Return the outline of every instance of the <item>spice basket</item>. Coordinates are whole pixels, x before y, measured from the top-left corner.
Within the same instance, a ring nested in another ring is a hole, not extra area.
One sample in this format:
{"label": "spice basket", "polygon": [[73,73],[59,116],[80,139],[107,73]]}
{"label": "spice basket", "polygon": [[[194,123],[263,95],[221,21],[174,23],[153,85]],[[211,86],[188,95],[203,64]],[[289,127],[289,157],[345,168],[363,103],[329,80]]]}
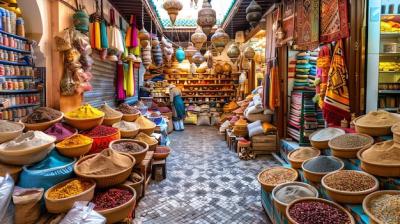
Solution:
{"label": "spice basket", "polygon": [[22,134],[23,131],[25,127],[26,126],[22,123],[14,123],[17,124],[21,127],[17,130],[8,132],[0,132],[0,144],[8,141],[12,140]]}
{"label": "spice basket", "polygon": [[376,127],[377,126],[364,126],[357,124],[357,121],[365,115],[363,115],[353,120],[355,127],[357,133],[361,133],[376,137],[379,136],[391,135],[391,129],[392,125]]}
{"label": "spice basket", "polygon": [[102,124],[103,123],[104,115],[103,116],[95,118],[81,119],[75,118],[71,118],[67,116],[64,116],[66,123],[73,127],[77,128],[79,130],[86,130],[91,129]]}
{"label": "spice basket", "polygon": [[76,175],[80,177],[85,178],[93,179],[96,183],[97,187],[102,188],[108,187],[120,184],[124,182],[129,176],[135,163],[135,158],[132,156],[125,153],[120,153],[128,157],[132,160],[132,165],[127,168],[126,169],[114,174],[106,175],[90,175],[82,174],[77,168],[78,165],[84,161],[91,158],[95,156],[97,154],[88,155],[81,158],[74,164],[74,171]]}
{"label": "spice basket", "polygon": [[[330,141],[328,140],[322,141],[318,141],[312,140],[312,137],[319,132],[317,131],[315,132],[314,132],[309,136],[309,140],[311,144],[312,147],[319,149],[328,149],[329,147],[328,142]],[[345,131],[341,129],[337,128],[334,129],[341,130],[339,131],[343,133],[341,134],[345,134]]]}
{"label": "spice basket", "polygon": [[109,147],[110,142],[114,141],[115,140],[119,140],[121,137],[119,129],[118,130],[116,133],[111,134],[107,136],[93,137],[89,137],[93,139],[93,143],[89,153],[96,153],[100,152],[105,149]]}
{"label": "spice basket", "polygon": [[42,160],[53,150],[55,146],[54,143],[49,143],[44,145],[24,150],[0,150],[0,162],[13,165],[29,165],[38,162]]}
{"label": "spice basket", "polygon": [[286,215],[286,209],[288,205],[288,204],[285,203],[278,200],[275,195],[276,195],[277,192],[284,187],[289,186],[295,186],[293,185],[301,186],[307,188],[315,194],[315,198],[318,198],[319,196],[318,190],[314,187],[309,184],[300,182],[292,182],[288,183],[284,183],[276,186],[273,190],[271,195],[275,206],[282,214]]}
{"label": "spice basket", "polygon": [[[302,167],[302,163],[306,160],[298,160],[291,158],[294,151],[293,151],[289,152],[289,153],[287,157],[290,163],[292,168],[297,169],[301,169]],[[321,151],[316,149],[317,152],[318,150],[318,153],[313,157],[318,157],[321,153]]]}
{"label": "spice basket", "polygon": [[[257,177],[258,182],[259,182],[264,190],[268,192],[272,192],[272,190],[279,184],[271,184],[265,183],[265,182],[261,180],[261,174],[275,167],[270,167],[260,172]],[[295,177],[291,180],[287,180],[287,182],[292,182],[297,180],[298,178],[298,173],[295,169],[291,168],[284,167],[288,170],[295,173]]]}
{"label": "spice basket", "polygon": [[60,154],[64,155],[65,156],[74,158],[75,157],[79,157],[89,152],[92,147],[93,143],[93,139],[91,139],[89,144],[74,146],[63,147],[58,144],[56,144],[56,148]]}
{"label": "spice basket", "polygon": [[369,140],[370,141],[366,144],[360,147],[345,148],[334,145],[330,140],[328,144],[330,149],[331,149],[332,155],[341,158],[356,158],[357,156],[357,152],[362,149],[364,148],[368,148],[372,146],[374,142],[374,139],[370,136],[366,134],[356,133],[350,135],[358,135],[367,137]]}
{"label": "spice basket", "polygon": [[339,171],[335,171],[328,174],[323,177],[321,181],[322,185],[326,191],[329,197],[333,200],[339,203],[353,204],[357,204],[362,203],[363,199],[368,195],[378,190],[379,188],[379,181],[373,176],[367,173],[360,171],[354,171],[356,170],[350,172],[358,172],[370,177],[375,180],[375,185],[370,189],[362,191],[355,192],[349,191],[343,191],[332,188],[328,186],[327,185],[325,181],[327,177],[334,174],[338,172]]}
{"label": "spice basket", "polygon": [[94,195],[94,191],[96,186],[96,183],[92,180],[84,180],[92,183],[91,187],[81,193],[67,198],[57,199],[50,199],[48,196],[51,191],[57,188],[65,185],[71,181],[78,179],[79,178],[75,178],[73,179],[69,179],[62,182],[50,188],[46,191],[44,195],[45,203],[46,208],[49,213],[63,213],[69,211],[73,206],[76,201],[91,201]]}
{"label": "spice basket", "polygon": [[[161,160],[166,159],[169,155],[171,150],[170,147],[166,146],[157,146],[156,148],[153,156],[154,160]],[[158,149],[160,149],[166,152],[159,152]]]}
{"label": "spice basket", "polygon": [[118,152],[118,151],[114,149],[113,144],[124,142],[134,142],[140,145],[145,148],[142,151],[138,152],[131,152],[127,153],[135,158],[135,164],[140,164],[143,160],[144,159],[146,154],[149,149],[149,145],[146,143],[141,141],[129,139],[123,139],[119,140],[115,140],[111,142],[110,141],[109,148]]}
{"label": "spice basket", "polygon": [[133,122],[140,116],[140,112],[139,112],[135,114],[123,114],[122,119],[123,120],[129,122]]}
{"label": "spice basket", "polygon": [[157,149],[158,142],[153,144],[148,144],[149,146],[149,151],[155,151],[156,147]]}
{"label": "spice basket", "polygon": [[150,136],[151,135],[152,135],[156,127],[155,125],[154,127],[148,128],[140,128],[140,132],[142,132]]}
{"label": "spice basket", "polygon": [[120,221],[128,217],[132,212],[135,207],[136,203],[136,198],[137,192],[132,187],[124,185],[119,185],[118,188],[123,188],[127,189],[132,192],[133,196],[129,201],[117,207],[109,209],[103,210],[96,210],[97,212],[105,217],[107,221],[107,223],[115,223]]}
{"label": "spice basket", "polygon": [[[320,183],[322,178],[327,174],[331,172],[315,172],[308,170],[304,168],[304,164],[308,162],[310,160],[314,158],[310,158],[302,163],[302,167],[301,167],[303,171],[304,177],[306,179],[312,182],[319,183]],[[334,171],[345,169],[344,168],[344,162],[338,158],[334,157],[332,158],[334,158],[341,164],[340,168]]]}
{"label": "spice basket", "polygon": [[[136,200],[137,200],[142,197],[143,186],[144,179],[144,175],[141,173],[136,173],[141,176],[141,180],[137,182],[133,182],[132,179],[129,179],[123,184],[131,187],[136,190]],[[137,172],[134,172],[131,174],[135,173]]]}
{"label": "spice basket", "polygon": [[20,120],[20,124],[21,122],[25,127],[25,129],[26,131],[31,130],[44,131],[55,124],[59,122],[63,119],[64,115],[65,114],[61,113],[61,116],[58,118],[54,120],[46,122],[40,123],[30,124],[23,122],[24,118]]}
{"label": "spice basket", "polygon": [[325,199],[317,198],[302,198],[294,201],[289,204],[286,209],[286,216],[288,219],[288,223],[291,224],[300,224],[297,222],[291,217],[289,212],[292,206],[296,204],[296,203],[308,201],[315,201],[324,203],[329,204],[339,209],[347,215],[350,221],[350,224],[354,224],[356,223],[353,216],[351,215],[352,214],[340,205],[336,203]]}
{"label": "spice basket", "polygon": [[400,195],[400,191],[396,190],[383,190],[381,191],[377,191],[373,193],[372,193],[365,197],[362,203],[362,205],[364,213],[366,213],[369,218],[369,220],[370,224],[380,224],[383,222],[381,221],[371,213],[370,208],[370,202],[375,198],[384,194],[396,195]]}
{"label": "spice basket", "polygon": [[365,161],[362,157],[362,153],[369,148],[364,148],[357,152],[357,157],[360,161],[360,166],[362,170],[370,174],[378,176],[389,177],[399,177],[400,175],[400,165],[384,164],[373,163]]}
{"label": "spice basket", "polygon": [[118,122],[121,121],[121,120],[123,116],[122,114],[116,117],[110,118],[104,118],[103,122],[101,123],[104,125],[108,126],[112,126],[113,124]]}
{"label": "spice basket", "polygon": [[139,129],[126,131],[119,129],[120,130],[121,138],[133,138],[139,133]]}

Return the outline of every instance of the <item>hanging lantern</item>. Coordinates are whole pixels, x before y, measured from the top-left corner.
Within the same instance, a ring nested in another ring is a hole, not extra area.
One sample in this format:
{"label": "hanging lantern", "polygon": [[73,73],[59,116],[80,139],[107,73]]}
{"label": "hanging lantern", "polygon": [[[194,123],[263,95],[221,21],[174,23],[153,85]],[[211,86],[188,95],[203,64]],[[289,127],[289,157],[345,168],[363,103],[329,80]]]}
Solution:
{"label": "hanging lantern", "polygon": [[185,54],[187,59],[188,59],[190,63],[192,63],[192,59],[193,55],[197,52],[197,49],[192,45],[194,44],[190,42],[189,41],[188,46],[185,50]]}
{"label": "hanging lantern", "polygon": [[178,0],[166,0],[163,4],[163,8],[167,11],[171,21],[172,25],[174,25],[178,14],[181,9],[182,11],[183,6],[181,2]]}
{"label": "hanging lantern", "polygon": [[152,46],[148,45],[143,49],[142,53],[142,57],[143,65],[144,65],[147,70],[152,62],[151,51],[151,47]]}
{"label": "hanging lantern", "polygon": [[249,60],[252,60],[254,58],[255,54],[255,52],[253,48],[249,46],[245,48],[244,53],[244,57]]}
{"label": "hanging lantern", "polygon": [[224,62],[223,69],[224,74],[230,74],[232,71],[232,66],[228,63],[226,62],[225,64]]}
{"label": "hanging lantern", "polygon": [[205,63],[205,59],[202,54],[198,51],[193,55],[192,60],[196,65],[198,68],[204,61]]}
{"label": "hanging lantern", "polygon": [[212,35],[211,40],[211,41],[216,49],[217,49],[219,53],[222,53],[226,45],[229,41],[229,35],[225,33],[225,32],[222,28],[218,28],[214,34]]}
{"label": "hanging lantern", "polygon": [[246,19],[250,24],[253,27],[255,27],[258,23],[260,20],[262,16],[262,9],[260,5],[254,0],[252,0],[252,1],[246,9]]}
{"label": "hanging lantern", "polygon": [[227,56],[229,57],[233,64],[234,63],[235,63],[238,58],[240,54],[240,50],[236,43],[233,43],[229,48],[227,52]]}
{"label": "hanging lantern", "polygon": [[208,49],[204,55],[204,57],[207,62],[207,66],[208,68],[212,68],[213,64],[213,60],[211,51],[209,50]]}
{"label": "hanging lantern", "polygon": [[185,58],[185,54],[184,50],[180,47],[176,50],[175,55],[175,56],[178,62],[181,63]]}
{"label": "hanging lantern", "polygon": [[150,43],[150,35],[146,29],[142,28],[139,32],[139,36],[138,34],[140,40],[140,44],[142,48],[146,48]]}
{"label": "hanging lantern", "polygon": [[235,34],[235,42],[238,43],[243,43],[245,42],[245,38],[244,31],[237,31]]}
{"label": "hanging lantern", "polygon": [[205,42],[207,41],[207,36],[203,31],[201,28],[202,27],[197,27],[195,33],[194,32],[191,36],[191,40],[197,49],[200,50]]}
{"label": "hanging lantern", "polygon": [[157,36],[153,36],[155,37],[152,37],[151,43],[152,47],[154,47],[160,44],[160,42]]}
{"label": "hanging lantern", "polygon": [[213,27],[216,23],[216,13],[214,9],[212,9],[212,7],[208,0],[203,0],[202,10],[201,8],[198,12],[198,16],[197,23],[202,29],[205,34],[208,35],[210,34]]}
{"label": "hanging lantern", "polygon": [[163,56],[161,48],[159,45],[157,45],[152,47],[152,51],[154,64],[157,66],[161,66],[163,63]]}

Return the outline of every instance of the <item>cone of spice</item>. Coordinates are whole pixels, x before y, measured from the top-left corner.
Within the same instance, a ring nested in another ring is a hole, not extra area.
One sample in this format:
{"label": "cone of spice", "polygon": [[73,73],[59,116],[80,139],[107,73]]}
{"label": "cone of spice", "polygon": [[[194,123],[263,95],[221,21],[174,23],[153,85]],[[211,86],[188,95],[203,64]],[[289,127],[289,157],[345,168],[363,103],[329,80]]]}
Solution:
{"label": "cone of spice", "polygon": [[361,156],[363,161],[365,161],[369,163],[385,165],[386,164],[400,166],[400,144],[394,142],[394,141],[390,140],[386,141],[374,144],[374,145],[362,152]]}
{"label": "cone of spice", "polygon": [[51,189],[47,195],[48,198],[53,200],[58,199],[62,199],[72,197],[81,193],[87,190],[92,186],[93,186],[93,183],[85,180],[75,179],[61,186]]}
{"label": "cone of spice", "polygon": [[36,109],[32,112],[32,113],[22,119],[23,124],[24,123],[31,124],[35,124],[47,122],[55,120],[61,117],[62,115],[63,114],[59,111],[55,110],[51,108],[45,107],[41,107]]}
{"label": "cone of spice", "polygon": [[59,142],[69,137],[70,137],[76,133],[77,133],[77,130],[66,124],[62,123],[56,123],[51,127],[44,131],[47,134],[56,137],[56,142]]}
{"label": "cone of spice", "polygon": [[100,111],[100,110],[93,107],[89,104],[88,104],[81,106],[74,110],[69,112],[66,114],[69,118],[82,119],[89,119],[102,117],[104,116],[104,112]]}
{"label": "cone of spice", "polygon": [[122,113],[121,112],[116,110],[112,108],[106,103],[105,103],[98,109],[103,112],[104,112],[105,115],[104,118],[107,119],[121,117],[122,117]]}

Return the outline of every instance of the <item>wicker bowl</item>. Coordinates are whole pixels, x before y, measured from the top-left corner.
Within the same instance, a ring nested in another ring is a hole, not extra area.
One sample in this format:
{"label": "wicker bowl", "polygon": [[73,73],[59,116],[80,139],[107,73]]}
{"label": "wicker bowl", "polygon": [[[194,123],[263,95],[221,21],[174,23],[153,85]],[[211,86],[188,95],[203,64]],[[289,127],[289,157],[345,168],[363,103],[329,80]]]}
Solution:
{"label": "wicker bowl", "polygon": [[146,154],[149,149],[149,145],[146,143],[141,141],[129,139],[122,139],[118,140],[115,140],[111,142],[110,141],[109,148],[118,152],[118,151],[114,149],[113,145],[117,143],[126,142],[134,142],[140,145],[145,148],[142,151],[138,152],[129,152],[128,154],[134,157],[135,159],[135,164],[140,164],[143,160],[145,158]]}
{"label": "wicker bowl", "polygon": [[[297,169],[301,169],[302,165],[302,163],[306,160],[299,160],[292,158],[293,152],[294,152],[298,149],[295,150],[290,152],[289,153],[287,157],[290,163],[292,168]],[[321,153],[321,151],[317,149],[316,148],[317,154],[313,157],[316,157],[320,155]]]}
{"label": "wicker bowl", "polygon": [[92,147],[93,141],[93,139],[92,138],[88,144],[74,146],[62,147],[59,143],[55,145],[59,153],[67,157],[73,157],[71,158],[78,157],[84,155],[89,152]]}
{"label": "wicker bowl", "polygon": [[349,217],[350,221],[351,224],[355,224],[356,223],[353,216],[351,215],[352,214],[340,205],[334,202],[324,199],[318,198],[314,198],[310,197],[308,198],[304,198],[298,199],[292,202],[287,206],[286,211],[286,216],[288,219],[288,223],[291,224],[301,224],[297,222],[290,216],[290,210],[296,203],[308,201],[316,201],[324,203],[329,204],[341,210],[342,211]]}
{"label": "wicker bowl", "polygon": [[[379,136],[391,135],[391,129],[392,125],[382,126],[377,127],[375,126],[363,126],[358,124],[357,121],[366,115],[363,115],[357,118],[353,121],[355,126],[356,132],[365,134],[376,137]],[[400,116],[399,114],[398,116]]]}
{"label": "wicker bowl", "polygon": [[[170,147],[166,146],[157,146],[154,152],[153,158],[156,160],[161,160],[166,159],[169,155],[171,150]],[[157,150],[164,150],[167,152],[161,152]]]}
{"label": "wicker bowl", "polygon": [[123,120],[129,122],[133,122],[140,116],[140,112],[139,112],[135,114],[123,114],[122,119]]}
{"label": "wicker bowl", "polygon": [[20,127],[19,129],[15,131],[5,132],[0,132],[0,144],[8,141],[12,140],[22,134],[23,130],[24,130],[25,126],[23,123],[19,123],[15,122],[15,124],[19,125]]}
{"label": "wicker bowl", "polygon": [[81,193],[67,198],[59,199],[50,199],[48,196],[51,191],[59,187],[63,186],[72,181],[77,179],[79,178],[72,178],[74,179],[69,179],[57,184],[54,186],[50,188],[45,192],[44,196],[46,208],[49,213],[61,213],[68,212],[73,206],[76,201],[89,201],[93,198],[96,185],[96,183],[92,180],[84,180],[92,183],[91,187]]}
{"label": "wicker bowl", "polygon": [[[313,132],[309,137],[309,140],[312,146],[313,147],[319,149],[328,149],[329,147],[330,146],[328,144],[329,140],[319,141],[312,140],[312,138],[316,133],[317,135],[319,131],[317,131]],[[341,129],[337,128],[333,128],[335,129],[342,133],[343,134],[345,134],[345,131]]]}
{"label": "wicker bowl", "polygon": [[146,128],[140,128],[140,132],[142,132],[150,136],[151,135],[152,135],[156,127],[157,126],[155,126],[150,128],[144,129]]}
{"label": "wicker bowl", "polygon": [[360,150],[359,150],[357,154],[357,157],[360,161],[360,168],[364,171],[370,174],[378,176],[387,177],[399,177],[400,175],[400,167],[399,165],[387,164],[382,164],[369,162],[364,160],[362,156],[363,152],[369,148],[364,148]]}
{"label": "wicker bowl", "polygon": [[350,191],[343,191],[339,190],[329,187],[326,183],[326,178],[340,171],[335,171],[328,174],[323,177],[321,181],[322,185],[325,189],[329,197],[333,200],[339,203],[353,204],[357,204],[362,203],[363,199],[368,195],[373,192],[377,191],[379,188],[379,181],[373,176],[367,173],[360,171],[352,170],[349,172],[356,172],[361,173],[374,179],[375,183],[375,184],[372,188],[362,191],[356,191],[358,192]]}
{"label": "wicker bowl", "polygon": [[[271,167],[266,169],[265,169],[258,174],[257,179],[258,181],[261,185],[264,190],[268,192],[272,192],[273,188],[280,184],[273,184],[265,183],[261,178],[262,173],[263,173],[271,169],[275,168],[277,167]],[[292,182],[297,180],[298,178],[298,173],[295,169],[291,168],[283,167],[284,168],[291,171],[291,172],[295,173],[295,175],[293,179],[285,181],[288,182]]]}
{"label": "wicker bowl", "polygon": [[[365,134],[355,133],[353,134],[348,134],[351,135],[357,135],[367,137],[369,142],[362,146],[358,147],[346,148],[340,147],[334,144],[333,141],[329,141],[329,143],[328,143],[330,150],[331,148],[332,155],[341,158],[356,158],[357,156],[357,152],[362,149],[364,148],[368,148],[372,146],[374,142],[374,139],[370,136]],[[342,137],[340,136],[336,137],[338,138]],[[333,140],[337,138],[332,139]]]}
{"label": "wicker bowl", "polygon": [[108,126],[112,126],[113,124],[118,122],[121,121],[121,120],[123,116],[122,112],[121,115],[111,118],[104,118],[103,122],[101,123],[104,125]]}
{"label": "wicker bowl", "polygon": [[144,184],[144,175],[142,173],[132,172],[131,176],[135,173],[137,173],[141,178],[141,180],[137,182],[133,182],[132,179],[132,178],[129,179],[123,184],[129,186],[135,189],[136,193],[136,200],[139,200],[142,196]]}
{"label": "wicker bowl", "polygon": [[300,182],[290,182],[288,183],[284,183],[276,186],[272,191],[272,197],[275,207],[284,215],[286,215],[286,209],[288,205],[287,203],[282,202],[275,197],[277,196],[275,196],[278,191],[284,187],[289,186],[301,186],[306,188],[313,192],[315,194],[315,198],[318,198],[319,196],[318,190],[313,186],[309,184]]}
{"label": "wicker bowl", "polygon": [[125,185],[119,185],[118,188],[123,188],[127,189],[132,192],[133,196],[129,201],[124,204],[121,205],[114,208],[103,210],[96,210],[96,212],[97,212],[105,217],[107,221],[107,223],[116,223],[128,217],[134,209],[136,204],[136,198],[137,192],[132,187]]}
{"label": "wicker bowl", "polygon": [[115,124],[111,127],[116,128],[118,128],[119,129],[121,137],[122,138],[134,138],[139,132],[139,128],[132,130],[123,130],[117,127],[117,125]]}
{"label": "wicker bowl", "polygon": [[373,193],[372,193],[365,197],[362,203],[363,209],[365,214],[367,214],[369,218],[369,223],[372,224],[379,224],[383,223],[383,222],[379,220],[376,216],[371,213],[370,208],[370,204],[373,199],[384,194],[396,195],[400,195],[400,191],[396,190],[383,190],[381,191],[377,191]]}
{"label": "wicker bowl", "polygon": [[[324,172],[315,172],[305,169],[304,166],[307,162],[311,160],[317,158],[315,157],[307,160],[302,163],[302,168],[304,176],[304,178],[308,180],[309,181],[316,183],[320,183],[322,178],[327,174],[334,171]],[[344,162],[338,158],[331,156],[335,159],[341,164],[340,168],[337,170],[341,170],[344,169]],[[337,171],[336,169],[335,171]]]}
{"label": "wicker bowl", "polygon": [[74,171],[77,176],[84,178],[93,179],[96,183],[97,187],[102,188],[104,188],[117,185],[123,183],[129,176],[135,163],[135,158],[132,156],[124,153],[120,153],[130,158],[132,162],[132,165],[125,169],[117,173],[108,175],[90,175],[82,174],[77,168],[78,165],[84,161],[91,158],[95,156],[97,154],[93,154],[85,156],[79,159],[74,165]]}
{"label": "wicker bowl", "polygon": [[64,115],[61,111],[61,116],[54,120],[46,122],[40,123],[31,124],[23,122],[24,118],[21,119],[20,122],[21,123],[25,126],[25,130],[27,131],[31,130],[44,131],[55,124],[59,122],[63,119]]}
{"label": "wicker bowl", "polygon": [[[12,165],[30,165],[40,161],[44,159],[54,148],[55,147],[54,142],[53,142],[41,146],[23,150],[0,150],[0,162],[1,162]],[[54,140],[55,142],[55,137]]]}
{"label": "wicker bowl", "polygon": [[78,129],[79,130],[86,130],[91,129],[102,124],[103,123],[104,115],[100,117],[94,118],[89,118],[85,119],[81,118],[72,118],[65,115],[64,118],[67,124]]}

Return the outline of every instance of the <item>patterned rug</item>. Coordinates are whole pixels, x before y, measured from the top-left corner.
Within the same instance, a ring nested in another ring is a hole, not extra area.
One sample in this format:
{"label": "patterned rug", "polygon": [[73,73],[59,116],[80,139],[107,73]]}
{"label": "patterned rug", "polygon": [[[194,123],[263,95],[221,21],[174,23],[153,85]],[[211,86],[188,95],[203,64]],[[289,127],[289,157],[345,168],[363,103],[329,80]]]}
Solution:
{"label": "patterned rug", "polygon": [[296,0],[296,10],[297,14],[296,19],[296,44],[299,50],[314,50],[319,44],[319,0]]}
{"label": "patterned rug", "polygon": [[284,32],[285,36],[283,40],[282,39],[281,44],[284,44],[288,42],[289,41],[293,40],[294,34],[295,11],[295,0],[283,0],[283,4],[282,17],[283,17],[282,22],[282,31]]}
{"label": "patterned rug", "polygon": [[347,7],[347,0],[321,0],[321,5],[320,9],[321,11],[320,16],[321,14],[320,23],[320,42],[330,42],[335,41],[339,39],[345,38],[349,36],[348,17],[347,12],[348,14]]}

